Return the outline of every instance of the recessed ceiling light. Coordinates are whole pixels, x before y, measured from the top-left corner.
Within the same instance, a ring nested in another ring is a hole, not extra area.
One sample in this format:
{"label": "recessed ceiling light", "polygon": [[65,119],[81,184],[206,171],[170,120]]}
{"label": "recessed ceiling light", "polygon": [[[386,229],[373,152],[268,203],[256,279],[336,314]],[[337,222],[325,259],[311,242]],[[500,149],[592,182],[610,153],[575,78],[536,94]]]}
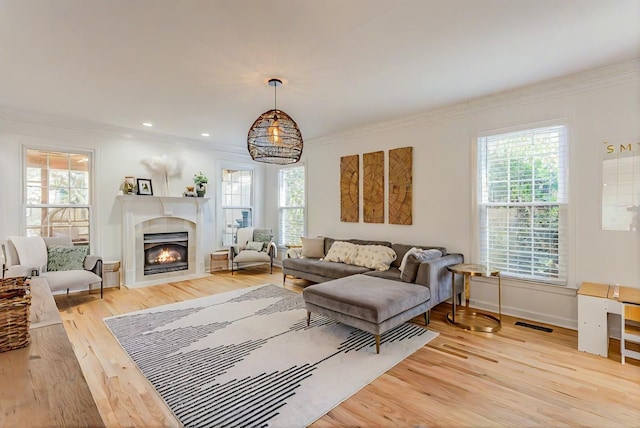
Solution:
{"label": "recessed ceiling light", "polygon": [[202,133],[201,136],[205,137],[209,137],[211,135],[208,133]]}
{"label": "recessed ceiling light", "polygon": [[152,123],[148,122],[143,122],[142,125],[148,127],[152,127],[153,125]]}

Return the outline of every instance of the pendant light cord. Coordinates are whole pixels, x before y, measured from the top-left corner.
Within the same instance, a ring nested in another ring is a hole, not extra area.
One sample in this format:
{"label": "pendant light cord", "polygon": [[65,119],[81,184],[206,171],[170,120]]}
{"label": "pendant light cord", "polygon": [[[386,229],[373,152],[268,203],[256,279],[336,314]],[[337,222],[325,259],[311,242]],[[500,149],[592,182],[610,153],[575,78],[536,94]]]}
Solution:
{"label": "pendant light cord", "polygon": [[274,110],[278,111],[277,110],[277,84],[278,83],[274,84]]}

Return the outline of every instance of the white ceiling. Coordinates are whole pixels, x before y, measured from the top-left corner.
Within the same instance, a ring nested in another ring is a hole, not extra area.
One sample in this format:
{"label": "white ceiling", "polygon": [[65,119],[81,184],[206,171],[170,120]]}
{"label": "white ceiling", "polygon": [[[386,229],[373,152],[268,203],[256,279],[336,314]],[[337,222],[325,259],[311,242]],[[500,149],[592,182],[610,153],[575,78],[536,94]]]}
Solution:
{"label": "white ceiling", "polygon": [[[370,123],[421,113],[433,108],[593,68],[640,58],[640,0],[169,0],[0,0],[0,106],[140,130],[142,121],[154,122],[154,132],[226,145],[245,146],[248,128],[260,113],[273,108],[273,89],[265,83],[271,77],[281,77],[286,84],[278,90],[278,106],[296,119],[306,141]],[[201,132],[210,132],[211,138],[200,137]]]}

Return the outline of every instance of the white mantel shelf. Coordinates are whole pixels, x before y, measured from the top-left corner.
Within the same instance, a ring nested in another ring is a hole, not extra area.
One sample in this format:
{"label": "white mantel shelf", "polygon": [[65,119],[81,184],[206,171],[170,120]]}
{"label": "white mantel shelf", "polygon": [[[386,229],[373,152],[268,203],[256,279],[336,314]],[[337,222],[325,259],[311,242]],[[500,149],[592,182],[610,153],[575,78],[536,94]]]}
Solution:
{"label": "white mantel shelf", "polygon": [[188,204],[194,204],[201,205],[209,201],[212,198],[200,197],[183,197],[161,196],[152,196],[130,195],[118,195],[117,198],[122,203],[148,203],[152,201],[158,201],[162,204],[165,217],[166,216],[172,216],[175,205]]}

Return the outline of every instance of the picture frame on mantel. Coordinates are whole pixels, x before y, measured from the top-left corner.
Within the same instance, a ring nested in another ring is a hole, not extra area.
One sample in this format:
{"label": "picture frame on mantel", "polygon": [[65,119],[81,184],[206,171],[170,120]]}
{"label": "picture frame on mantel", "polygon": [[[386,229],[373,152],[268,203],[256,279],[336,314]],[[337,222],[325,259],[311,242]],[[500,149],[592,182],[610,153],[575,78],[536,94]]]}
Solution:
{"label": "picture frame on mantel", "polygon": [[137,195],[153,195],[152,183],[151,179],[145,179],[137,178]]}

